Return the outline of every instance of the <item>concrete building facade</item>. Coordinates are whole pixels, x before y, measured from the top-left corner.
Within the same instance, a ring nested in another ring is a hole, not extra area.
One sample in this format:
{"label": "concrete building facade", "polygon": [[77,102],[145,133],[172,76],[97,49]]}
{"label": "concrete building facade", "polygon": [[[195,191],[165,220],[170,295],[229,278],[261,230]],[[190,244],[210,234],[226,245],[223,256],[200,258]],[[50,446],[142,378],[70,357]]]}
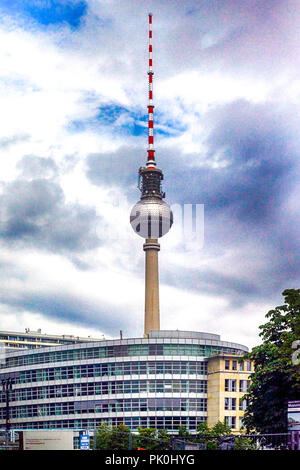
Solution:
{"label": "concrete building facade", "polygon": [[243,416],[247,406],[247,399],[244,398],[250,385],[250,378],[251,374],[254,370],[254,365],[252,361],[247,360],[245,361],[234,355],[225,354],[210,357],[208,363],[208,371],[207,375],[208,387],[208,391],[207,422],[208,426],[212,426],[219,421],[224,422],[236,432],[240,432],[243,427]]}

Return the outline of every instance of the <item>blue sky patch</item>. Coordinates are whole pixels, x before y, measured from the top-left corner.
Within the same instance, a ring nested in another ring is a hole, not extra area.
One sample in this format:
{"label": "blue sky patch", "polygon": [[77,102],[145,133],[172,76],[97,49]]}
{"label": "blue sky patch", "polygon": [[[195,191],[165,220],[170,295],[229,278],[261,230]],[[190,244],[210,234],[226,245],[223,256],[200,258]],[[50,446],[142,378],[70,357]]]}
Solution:
{"label": "blue sky patch", "polygon": [[114,123],[121,115],[126,113],[130,113],[128,109],[124,107],[116,105],[104,105],[99,108],[99,113],[97,117],[97,119],[103,122],[110,123]]}
{"label": "blue sky patch", "polygon": [[[110,127],[112,133],[117,132],[128,135],[139,136],[148,134],[148,118],[147,114],[143,114],[135,110],[130,110],[122,106],[111,104],[100,106],[98,114],[95,118],[83,120],[74,120],[68,124],[68,130],[72,132],[82,132],[88,128],[96,128],[100,126]],[[157,113],[154,128],[154,133],[168,137],[171,136],[177,135],[185,131],[185,129],[180,123],[176,123],[164,120],[163,116]]]}
{"label": "blue sky patch", "polygon": [[80,24],[81,18],[85,15],[87,8],[87,3],[82,0],[64,0],[38,0],[1,0],[1,9],[10,14],[18,14],[33,18],[34,20],[43,25],[47,26],[52,24],[67,23],[73,28],[77,28]]}

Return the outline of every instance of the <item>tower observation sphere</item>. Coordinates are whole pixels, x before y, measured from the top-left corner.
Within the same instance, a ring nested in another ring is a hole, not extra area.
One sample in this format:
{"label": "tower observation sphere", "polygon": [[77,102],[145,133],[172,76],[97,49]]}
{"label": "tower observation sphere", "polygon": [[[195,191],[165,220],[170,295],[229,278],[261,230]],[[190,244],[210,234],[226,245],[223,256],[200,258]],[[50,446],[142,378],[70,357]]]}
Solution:
{"label": "tower observation sphere", "polygon": [[148,197],[138,201],[132,209],[130,216],[130,222],[133,229],[138,235],[146,239],[150,238],[155,239],[160,238],[166,234],[171,228],[173,221],[173,214],[168,204],[164,201],[156,197]]}

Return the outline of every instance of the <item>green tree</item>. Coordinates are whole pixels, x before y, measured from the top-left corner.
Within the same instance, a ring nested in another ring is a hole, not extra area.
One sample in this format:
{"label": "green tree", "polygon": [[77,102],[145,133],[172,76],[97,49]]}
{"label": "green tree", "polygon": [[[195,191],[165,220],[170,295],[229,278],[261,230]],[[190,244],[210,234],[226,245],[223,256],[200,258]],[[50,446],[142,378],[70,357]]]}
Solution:
{"label": "green tree", "polygon": [[105,450],[110,450],[111,448],[111,429],[106,422],[103,422],[98,428],[96,434],[96,449]]}
{"label": "green tree", "polygon": [[96,434],[96,449],[105,450],[129,450],[129,444],[130,430],[126,425],[120,424],[115,427],[111,427],[105,422],[98,427]]}
{"label": "green tree", "polygon": [[124,424],[120,424],[117,426],[112,428],[111,433],[111,449],[114,450],[128,450],[129,448],[130,428],[124,425]]}
{"label": "green tree", "polygon": [[200,437],[206,436],[210,436],[211,434],[211,432],[207,424],[207,422],[202,422],[198,425],[197,430],[197,435]]}
{"label": "green tree", "polygon": [[134,441],[134,448],[140,447],[146,450],[157,450],[159,446],[158,444],[157,437],[157,430],[154,428],[144,427],[146,428],[138,427],[138,435],[135,436]]}
{"label": "green tree", "polygon": [[157,433],[158,446],[158,450],[170,450],[172,449],[171,442],[171,438],[166,429],[159,429]]}
{"label": "green tree", "polygon": [[255,364],[255,371],[251,376],[251,384],[247,396],[249,404],[244,417],[244,423],[248,431],[254,430],[265,433],[287,432],[287,405],[289,400],[299,399],[300,391],[300,374],[299,367],[292,359],[294,342],[300,339],[300,289],[291,289],[283,291],[284,304],[266,313],[267,323],[260,326],[262,343],[245,355],[245,359],[252,359]]}
{"label": "green tree", "polygon": [[255,445],[251,439],[252,438],[250,438],[246,436],[239,436],[235,438],[234,445],[234,450],[254,450],[256,449]]}
{"label": "green tree", "polygon": [[198,425],[197,430],[197,442],[205,446],[206,449],[216,449],[217,447],[217,443],[212,437],[212,433],[210,428],[208,427],[207,422],[202,422]]}
{"label": "green tree", "polygon": [[209,428],[208,424],[205,422],[200,423],[197,428],[197,434],[198,438],[197,441],[202,444],[205,444],[207,449],[216,449],[219,447],[218,438],[220,436],[228,436],[233,434],[231,428],[224,423],[219,421],[211,428]]}
{"label": "green tree", "polygon": [[211,435],[215,437],[220,436],[228,436],[232,435],[232,430],[225,422],[223,423],[220,421],[218,421],[213,427],[211,430]]}
{"label": "green tree", "polygon": [[180,426],[179,425],[178,432],[178,436],[183,437],[189,437],[189,432],[187,430],[186,426],[182,426],[184,425]]}

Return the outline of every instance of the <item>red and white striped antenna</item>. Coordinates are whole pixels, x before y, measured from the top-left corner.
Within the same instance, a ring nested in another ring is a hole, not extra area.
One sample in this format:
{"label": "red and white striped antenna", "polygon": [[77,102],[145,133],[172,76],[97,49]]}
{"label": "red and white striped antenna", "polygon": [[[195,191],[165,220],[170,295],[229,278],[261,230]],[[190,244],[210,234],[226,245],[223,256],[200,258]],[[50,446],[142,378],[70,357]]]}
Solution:
{"label": "red and white striped antenna", "polygon": [[154,146],[154,137],[153,114],[154,107],[153,102],[153,75],[154,73],[152,68],[153,64],[152,53],[152,13],[149,13],[149,68],[148,72],[149,82],[149,91],[148,114],[148,151],[147,166],[148,168],[155,167],[156,165],[154,153],[155,153]]}

